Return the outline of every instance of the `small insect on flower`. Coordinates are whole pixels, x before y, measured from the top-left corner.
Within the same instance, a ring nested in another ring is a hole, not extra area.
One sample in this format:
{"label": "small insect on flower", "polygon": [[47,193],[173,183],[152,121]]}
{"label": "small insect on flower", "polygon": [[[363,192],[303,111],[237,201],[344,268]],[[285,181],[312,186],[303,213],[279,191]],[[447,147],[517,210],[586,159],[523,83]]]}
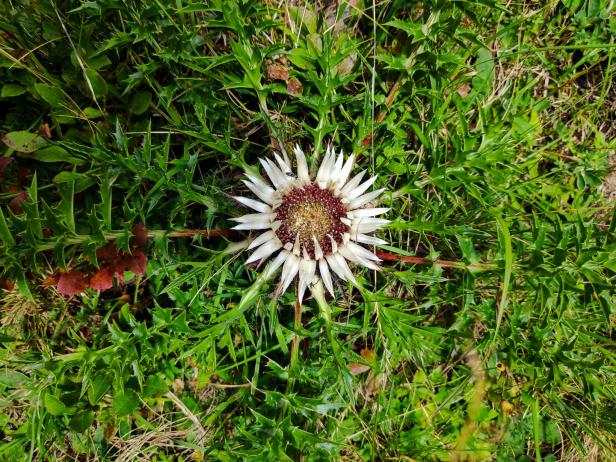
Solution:
{"label": "small insect on flower", "polygon": [[296,145],[295,150],[297,176],[293,175],[288,158],[283,159],[275,153],[276,163],[269,159],[259,159],[271,183],[271,187],[262,177],[249,172],[244,183],[261,201],[243,197],[234,197],[238,202],[258,212],[231,219],[239,223],[234,230],[259,230],[263,232],[251,242],[248,249],[256,249],[245,263],[250,263],[266,259],[280,251],[270,263],[263,276],[267,279],[282,266],[281,282],[277,294],[282,294],[299,273],[298,296],[301,301],[306,289],[318,280],[317,271],[327,290],[334,296],[332,272],[343,280],[356,282],[346,260],[376,270],[380,269],[377,263],[380,259],[373,253],[359,244],[383,245],[387,242],[370,234],[390,221],[376,217],[387,212],[389,208],[367,208],[386,188],[366,192],[376,180],[375,176],[362,183],[365,170],[348,180],[354,165],[353,154],[345,160],[341,151],[337,156],[332,148],[328,148],[314,180],[310,178],[306,159],[302,150]]}

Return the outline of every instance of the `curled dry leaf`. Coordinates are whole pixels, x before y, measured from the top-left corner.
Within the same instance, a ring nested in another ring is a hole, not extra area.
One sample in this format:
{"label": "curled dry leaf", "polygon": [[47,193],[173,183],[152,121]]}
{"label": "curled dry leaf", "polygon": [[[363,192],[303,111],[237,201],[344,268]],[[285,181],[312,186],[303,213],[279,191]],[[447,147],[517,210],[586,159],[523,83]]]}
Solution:
{"label": "curled dry leaf", "polygon": [[79,271],[75,270],[70,270],[70,271],[60,274],[56,288],[58,292],[64,295],[74,295],[83,292],[88,286],[88,279],[86,275]]}

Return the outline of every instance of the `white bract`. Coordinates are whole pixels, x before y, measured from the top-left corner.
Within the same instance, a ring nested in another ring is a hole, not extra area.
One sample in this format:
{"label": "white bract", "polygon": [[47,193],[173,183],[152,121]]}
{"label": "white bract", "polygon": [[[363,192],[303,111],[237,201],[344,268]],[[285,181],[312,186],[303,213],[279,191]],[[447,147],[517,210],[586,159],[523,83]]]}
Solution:
{"label": "white bract", "polygon": [[359,244],[374,245],[385,245],[385,240],[369,235],[390,221],[376,217],[387,212],[389,208],[371,208],[370,205],[385,189],[367,192],[376,179],[376,175],[362,183],[365,170],[349,179],[354,163],[353,154],[345,160],[341,151],[337,156],[332,148],[328,148],[314,180],[310,178],[306,159],[302,150],[296,145],[297,176],[294,176],[288,158],[283,159],[275,153],[276,163],[266,158],[259,159],[272,185],[258,175],[247,173],[248,180],[243,180],[246,185],[260,200],[241,197],[234,197],[237,201],[257,212],[231,219],[240,223],[232,229],[262,231],[247,248],[254,249],[246,263],[266,260],[278,252],[265,271],[263,277],[268,278],[282,266],[282,273],[278,294],[282,294],[299,274],[298,297],[302,300],[306,289],[320,278],[329,292],[334,295],[332,272],[342,280],[356,282],[347,262],[358,263],[371,269],[378,270],[377,262],[381,260],[372,252]]}

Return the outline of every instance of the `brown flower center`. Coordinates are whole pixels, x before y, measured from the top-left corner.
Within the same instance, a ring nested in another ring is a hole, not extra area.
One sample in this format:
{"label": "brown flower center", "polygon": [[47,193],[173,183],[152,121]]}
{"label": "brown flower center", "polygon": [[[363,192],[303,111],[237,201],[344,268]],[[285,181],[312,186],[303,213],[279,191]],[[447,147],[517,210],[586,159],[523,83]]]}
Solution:
{"label": "brown flower center", "polygon": [[341,244],[343,235],[347,230],[347,226],[340,220],[347,215],[347,209],[338,197],[334,196],[332,192],[313,185],[309,185],[302,188],[296,188],[290,191],[282,198],[282,202],[276,210],[276,220],[282,222],[276,233],[283,244],[294,244],[297,236],[299,236],[300,252],[305,248],[311,258],[315,258],[315,247],[313,237],[317,240],[324,254],[328,256],[332,251],[331,236],[337,244]]}

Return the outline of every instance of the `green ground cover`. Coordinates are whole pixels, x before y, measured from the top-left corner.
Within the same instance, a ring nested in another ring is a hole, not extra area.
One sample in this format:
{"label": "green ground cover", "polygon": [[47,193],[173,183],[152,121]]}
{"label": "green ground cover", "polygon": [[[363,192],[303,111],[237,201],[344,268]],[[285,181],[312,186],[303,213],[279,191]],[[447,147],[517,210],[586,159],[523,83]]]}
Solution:
{"label": "green ground cover", "polygon": [[[0,2],[0,450],[0,460],[193,460],[614,461],[616,396],[614,335],[616,260],[616,85],[616,16],[606,0],[367,2],[174,1],[6,1]],[[230,233],[231,218],[244,213],[230,196],[251,194],[241,182],[244,170],[276,151],[291,151],[297,142],[316,164],[329,143],[357,156],[359,167],[379,176],[375,186],[388,188],[381,201],[392,221],[379,235],[390,242],[381,273],[354,267],[360,285],[339,284],[325,306],[307,297],[298,326],[294,290],[274,299],[275,281],[259,283],[260,268],[244,265],[247,233]]]}

